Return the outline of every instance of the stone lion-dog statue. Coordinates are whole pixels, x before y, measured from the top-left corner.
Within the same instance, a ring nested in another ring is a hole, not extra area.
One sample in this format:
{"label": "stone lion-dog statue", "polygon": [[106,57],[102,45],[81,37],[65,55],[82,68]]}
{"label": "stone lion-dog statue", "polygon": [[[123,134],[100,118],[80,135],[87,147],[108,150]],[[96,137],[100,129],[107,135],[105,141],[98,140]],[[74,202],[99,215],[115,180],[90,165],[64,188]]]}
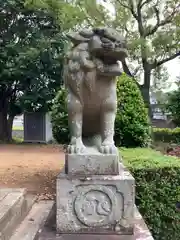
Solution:
{"label": "stone lion-dog statue", "polygon": [[121,75],[122,71],[118,61],[122,61],[127,55],[126,41],[116,30],[109,28],[95,28],[91,30],[84,30],[77,32],[79,33],[74,32],[67,35],[72,42],[73,46],[67,55],[64,75],[65,85],[68,91],[67,98],[68,117],[71,137],[70,143],[67,148],[67,151],[70,155],[74,153],[79,154],[84,153],[87,147],[95,147],[101,154],[114,154],[118,152],[113,140],[114,134],[114,125],[117,107],[116,84],[116,77]]}

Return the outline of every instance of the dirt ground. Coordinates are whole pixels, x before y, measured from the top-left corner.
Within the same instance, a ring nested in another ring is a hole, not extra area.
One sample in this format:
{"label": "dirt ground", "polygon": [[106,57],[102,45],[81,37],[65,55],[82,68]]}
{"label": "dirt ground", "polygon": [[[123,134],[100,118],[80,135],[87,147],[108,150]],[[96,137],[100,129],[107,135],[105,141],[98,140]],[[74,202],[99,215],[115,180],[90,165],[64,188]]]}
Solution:
{"label": "dirt ground", "polygon": [[35,194],[42,199],[52,199],[55,195],[55,191],[56,177],[60,170],[64,164],[64,155],[62,147],[58,146],[48,145],[0,145],[0,188],[4,187],[7,188],[26,188],[30,193]]}

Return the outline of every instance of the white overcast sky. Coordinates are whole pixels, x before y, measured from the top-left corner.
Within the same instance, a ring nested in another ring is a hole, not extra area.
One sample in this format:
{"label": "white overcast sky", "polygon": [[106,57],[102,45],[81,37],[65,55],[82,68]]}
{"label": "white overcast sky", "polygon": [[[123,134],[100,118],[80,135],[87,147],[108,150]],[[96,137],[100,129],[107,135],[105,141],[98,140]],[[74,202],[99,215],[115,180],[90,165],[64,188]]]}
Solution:
{"label": "white overcast sky", "polygon": [[[177,58],[173,60],[168,62],[165,64],[163,65],[167,67],[169,74],[169,81],[171,81],[172,82],[172,86],[171,89],[172,89],[177,86],[174,84],[173,83],[174,82],[176,81],[176,77],[179,76],[180,76],[180,59]],[[114,9],[112,5],[107,3],[104,3],[103,0],[97,0],[97,2],[99,2],[105,6],[112,14],[114,13]]]}

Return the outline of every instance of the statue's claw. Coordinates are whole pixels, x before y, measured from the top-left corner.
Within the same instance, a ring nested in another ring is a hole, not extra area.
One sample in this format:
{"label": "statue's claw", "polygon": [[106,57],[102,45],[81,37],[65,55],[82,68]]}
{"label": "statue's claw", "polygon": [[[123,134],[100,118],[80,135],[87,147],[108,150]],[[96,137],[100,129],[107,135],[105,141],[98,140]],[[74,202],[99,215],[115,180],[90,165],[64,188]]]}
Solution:
{"label": "statue's claw", "polygon": [[85,147],[81,147],[72,145],[69,145],[67,151],[69,154],[76,154],[83,153],[85,149]]}
{"label": "statue's claw", "polygon": [[84,153],[85,149],[85,147],[81,140],[78,139],[74,140],[73,138],[73,144],[72,142],[69,146],[68,144],[67,151],[69,154],[77,154]]}
{"label": "statue's claw", "polygon": [[117,149],[113,143],[104,143],[106,142],[102,143],[101,147],[100,148],[100,152],[104,154],[117,154],[118,150]]}

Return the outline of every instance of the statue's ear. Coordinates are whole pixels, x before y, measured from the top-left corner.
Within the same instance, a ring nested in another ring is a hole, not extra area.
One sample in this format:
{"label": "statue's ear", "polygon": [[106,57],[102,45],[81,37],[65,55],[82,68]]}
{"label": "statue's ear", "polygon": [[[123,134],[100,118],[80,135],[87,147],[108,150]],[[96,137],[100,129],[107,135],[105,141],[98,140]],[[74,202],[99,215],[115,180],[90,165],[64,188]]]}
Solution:
{"label": "statue's ear", "polygon": [[66,35],[70,40],[71,40],[73,44],[77,45],[84,42],[88,42],[89,40],[89,38],[86,38],[79,34],[80,33],[73,32]]}

